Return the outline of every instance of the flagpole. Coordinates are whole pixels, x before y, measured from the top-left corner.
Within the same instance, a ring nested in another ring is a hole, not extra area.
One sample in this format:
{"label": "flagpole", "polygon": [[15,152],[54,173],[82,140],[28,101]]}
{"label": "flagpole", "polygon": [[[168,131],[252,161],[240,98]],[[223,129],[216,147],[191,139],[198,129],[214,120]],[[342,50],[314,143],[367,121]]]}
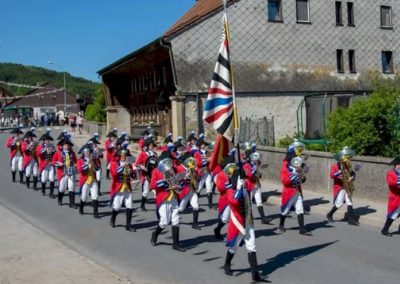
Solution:
{"label": "flagpole", "polygon": [[233,106],[233,111],[234,133],[234,140],[233,142],[237,149],[238,161],[240,177],[244,179],[244,174],[242,166],[240,150],[239,139],[239,130],[238,115],[236,101],[235,87],[234,74],[234,69],[232,61],[230,57],[231,57],[230,44],[230,31],[228,22],[227,11],[227,0],[222,0],[223,7],[224,11],[224,28],[226,33],[226,37],[228,44],[229,50],[228,54],[229,54],[230,69],[231,69],[230,75],[232,92]]}

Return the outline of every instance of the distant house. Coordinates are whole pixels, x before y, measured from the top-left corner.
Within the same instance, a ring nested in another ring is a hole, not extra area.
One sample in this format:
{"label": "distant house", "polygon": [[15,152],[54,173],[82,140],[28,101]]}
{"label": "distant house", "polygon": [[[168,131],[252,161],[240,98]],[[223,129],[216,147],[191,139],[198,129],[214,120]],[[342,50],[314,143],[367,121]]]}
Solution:
{"label": "distant house", "polygon": [[[60,88],[48,83],[40,86],[39,88],[29,92],[22,96],[7,104],[6,107],[32,107],[34,116],[38,115],[40,116],[44,114],[54,114],[59,111],[64,111],[64,91]],[[76,101],[75,97],[68,93],[66,93],[66,112],[78,112],[79,107]]]}
{"label": "distant house", "polygon": [[12,100],[10,97],[12,97],[12,94],[1,86],[0,87],[0,108],[1,108],[6,105],[6,104]]}
{"label": "distant house", "polygon": [[[356,97],[369,93],[371,79],[377,74],[387,78],[395,78],[399,60],[400,28],[391,16],[400,14],[400,5],[399,1],[381,0],[347,1],[275,0],[231,0],[227,9],[231,33],[231,58],[234,65],[238,112],[243,121],[247,118],[255,120],[273,120],[273,140],[304,131],[309,138],[317,138],[323,135],[326,114],[340,106],[350,106]],[[222,9],[221,0],[198,0],[174,25],[159,38],[98,71],[102,78],[106,91],[108,127],[123,127],[134,132],[143,125],[153,123],[159,127],[161,135],[173,130],[174,136],[183,135],[193,129],[213,133],[202,121],[204,102],[213,72],[222,33]],[[248,129],[249,134],[256,133],[256,138],[266,132],[266,128],[256,126]]]}

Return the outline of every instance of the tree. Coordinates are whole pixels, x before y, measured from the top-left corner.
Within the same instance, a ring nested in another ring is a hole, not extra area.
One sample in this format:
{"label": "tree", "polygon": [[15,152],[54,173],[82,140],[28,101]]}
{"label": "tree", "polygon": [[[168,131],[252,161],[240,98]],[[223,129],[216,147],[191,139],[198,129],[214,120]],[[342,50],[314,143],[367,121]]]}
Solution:
{"label": "tree", "polygon": [[395,116],[394,112],[397,102],[400,97],[400,88],[393,83],[386,81],[377,84],[374,92],[365,100],[355,102],[352,106],[346,109],[341,108],[330,114],[328,120],[328,129],[327,134],[328,138],[331,142],[329,149],[336,152],[346,146],[348,146],[356,151],[357,155],[382,156],[393,156],[397,154],[400,148],[393,134],[395,125]]}
{"label": "tree", "polygon": [[102,86],[99,86],[96,90],[95,94],[95,98],[92,104],[89,104],[86,109],[85,114],[85,119],[90,120],[88,121],[105,122],[106,120],[105,100],[105,96],[104,91]]}

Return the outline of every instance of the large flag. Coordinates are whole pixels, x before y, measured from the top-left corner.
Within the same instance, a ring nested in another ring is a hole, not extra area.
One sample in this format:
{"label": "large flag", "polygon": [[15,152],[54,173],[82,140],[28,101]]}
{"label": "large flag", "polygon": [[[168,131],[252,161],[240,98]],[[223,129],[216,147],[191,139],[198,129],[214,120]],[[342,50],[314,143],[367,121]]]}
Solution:
{"label": "large flag", "polygon": [[215,174],[221,169],[218,169],[218,165],[221,165],[224,159],[227,155],[229,151],[229,143],[227,139],[220,134],[218,134],[215,143],[212,155],[210,159],[209,166],[210,171]]}
{"label": "large flag", "polygon": [[216,131],[230,141],[233,141],[234,133],[234,114],[232,88],[230,59],[229,48],[229,43],[227,35],[226,15],[224,13],[224,29],[222,41],[219,51],[218,56],[208,94],[204,109],[203,118],[208,124],[211,124]]}

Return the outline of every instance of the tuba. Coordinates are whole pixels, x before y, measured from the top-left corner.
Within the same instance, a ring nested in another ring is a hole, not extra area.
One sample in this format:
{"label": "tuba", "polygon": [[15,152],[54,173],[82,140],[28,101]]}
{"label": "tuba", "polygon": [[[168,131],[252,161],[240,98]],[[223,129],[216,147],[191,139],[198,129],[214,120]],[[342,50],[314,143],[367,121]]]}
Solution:
{"label": "tuba", "polygon": [[351,163],[351,159],[355,154],[355,152],[351,149],[349,147],[345,146],[342,150],[335,154],[334,158],[338,161],[342,175],[342,179],[343,187],[348,195],[348,196],[352,196],[355,190],[354,182],[352,177],[353,175],[353,171]]}
{"label": "tuba", "polygon": [[258,152],[252,152],[249,157],[250,161],[252,161],[255,166],[257,170],[255,176],[256,182],[258,187],[261,187],[260,182],[261,177],[262,179],[262,174],[260,170],[261,164],[261,154]]}
{"label": "tuba", "polygon": [[176,189],[179,188],[178,182],[179,184],[179,180],[175,172],[173,166],[173,160],[169,158],[165,158],[159,162],[157,167],[159,171],[163,173],[164,177],[167,182],[169,186],[170,194],[167,199],[169,201],[175,196],[179,195],[179,191]]}
{"label": "tuba", "polygon": [[[301,183],[305,182],[306,178],[306,176],[305,176],[309,169],[309,167],[307,167],[304,161],[301,157],[295,157],[291,159],[290,164],[295,170],[295,174],[300,178]],[[296,187],[297,192],[302,196],[302,190],[299,184],[297,184]]]}

